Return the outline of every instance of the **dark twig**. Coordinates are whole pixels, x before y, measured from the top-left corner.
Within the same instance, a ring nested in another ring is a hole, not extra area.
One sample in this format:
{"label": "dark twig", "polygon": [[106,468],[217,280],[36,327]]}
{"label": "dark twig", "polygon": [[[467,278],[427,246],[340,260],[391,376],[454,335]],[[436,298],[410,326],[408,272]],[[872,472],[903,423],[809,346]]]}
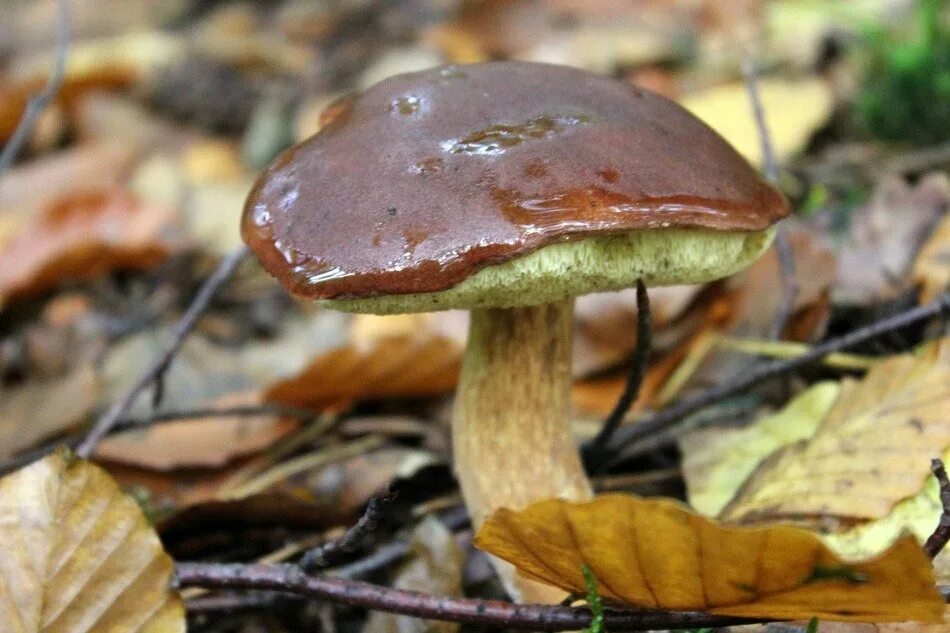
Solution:
{"label": "dark twig", "polygon": [[[770,340],[779,338],[792,312],[799,289],[795,276],[795,264],[791,245],[784,227],[780,226],[776,228],[775,245],[779,260],[782,285],[782,296],[769,332]],[[778,185],[779,174],[770,131],[758,88],[758,68],[751,56],[747,55],[743,63],[743,69],[750,101],[759,136],[765,178],[774,185]]]}
{"label": "dark twig", "polygon": [[645,419],[635,424],[619,429],[609,449],[610,455],[615,455],[622,449],[626,457],[643,453],[633,444],[669,428],[691,414],[742,392],[767,380],[819,362],[828,354],[853,347],[887,334],[939,317],[946,318],[950,313],[950,293],[945,293],[935,301],[880,320],[837,338],[831,339],[813,347],[805,353],[797,357],[763,362],[729,383],[717,386],[693,397],[683,399]]}
{"label": "dark twig", "polygon": [[[194,586],[212,589],[249,589],[284,592],[364,608],[435,620],[499,626],[512,629],[557,631],[581,629],[590,625],[592,617],[588,610],[550,605],[528,605],[492,600],[482,600],[436,596],[335,577],[308,575],[295,565],[186,563],[176,565],[176,579],[179,586]],[[752,622],[747,619],[718,616],[695,612],[644,611],[607,611],[604,624],[609,631],[622,631],[719,626]]]}
{"label": "dark twig", "polygon": [[932,558],[936,557],[943,549],[950,540],[950,481],[941,458],[934,458],[931,463],[931,469],[939,485],[939,496],[942,507],[942,512],[935,530],[927,540],[923,547],[924,551]]}
{"label": "dark twig", "polygon": [[604,422],[598,434],[593,440],[585,452],[585,461],[589,470],[596,470],[607,446],[638,396],[647,367],[652,343],[652,317],[647,289],[642,279],[637,282],[636,296],[637,304],[637,337],[635,350],[629,366],[625,388],[614,408]]}
{"label": "dark twig", "polygon": [[336,558],[356,550],[363,542],[366,537],[376,530],[380,522],[387,512],[390,505],[396,497],[397,493],[386,491],[371,499],[360,519],[341,536],[312,549],[303,555],[298,564],[305,572],[313,572],[331,565]]}
{"label": "dark twig", "polygon": [[127,413],[139,395],[165,371],[219,288],[227,281],[249,251],[246,246],[241,246],[226,257],[220,264],[218,268],[205,282],[182,317],[174,327],[171,339],[167,342],[161,355],[152,362],[140,376],[132,388],[103,415],[76,449],[77,456],[88,458],[93,452],[96,446]]}
{"label": "dark twig", "polygon": [[65,74],[66,64],[71,28],[71,13],[68,0],[58,0],[58,17],[53,69],[45,87],[38,93],[30,97],[24,111],[14,132],[0,153],[0,174],[9,168],[28,139],[40,116],[60,90]]}

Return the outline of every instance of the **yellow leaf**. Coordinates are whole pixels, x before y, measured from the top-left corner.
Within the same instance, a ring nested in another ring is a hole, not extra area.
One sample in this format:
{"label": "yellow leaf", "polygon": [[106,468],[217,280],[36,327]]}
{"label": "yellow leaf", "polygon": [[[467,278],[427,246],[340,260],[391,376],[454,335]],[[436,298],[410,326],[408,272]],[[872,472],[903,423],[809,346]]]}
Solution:
{"label": "yellow leaf", "polygon": [[688,434],[679,441],[684,455],[682,467],[688,490],[689,502],[700,514],[716,517],[735,494],[741,484],[755,469],[761,461],[778,449],[797,441],[811,437],[822,419],[830,409],[839,393],[839,386],[833,382],[822,382],[811,387],[793,400],[780,412],[765,418],[746,428],[728,431],[720,428],[701,429]]}
{"label": "yellow leaf", "polygon": [[486,522],[476,537],[477,546],[514,564],[523,574],[580,595],[585,590],[580,566],[588,565],[598,580],[599,592],[607,598],[642,607],[678,610],[704,610],[714,614],[781,619],[819,619],[876,622],[901,621],[942,622],[943,600],[936,588],[930,561],[912,537],[902,538],[878,559],[848,563],[835,556],[813,533],[794,527],[743,528],[727,527],[693,513],[673,500],[640,498],[613,493],[582,504],[555,499],[537,503],[519,512],[501,508]]}
{"label": "yellow leaf", "polygon": [[920,303],[928,303],[934,300],[942,293],[950,290],[950,215],[946,215],[928,240],[920,250],[914,264],[912,275],[913,281],[921,286]]}
{"label": "yellow leaf", "polygon": [[57,452],[0,480],[0,633],[107,631],[111,633],[176,633],[185,631],[184,608],[177,594],[169,588],[173,565],[136,503],[122,492],[105,471],[85,461],[71,459]]}
{"label": "yellow leaf", "polygon": [[[834,102],[827,83],[818,78],[798,80],[763,78],[759,82],[759,91],[777,160],[781,162],[800,151],[818,128],[828,120]],[[761,165],[762,161],[758,130],[752,112],[746,85],[743,81],[714,87],[685,97],[681,104],[705,122],[720,134],[751,162]]]}
{"label": "yellow leaf", "polygon": [[730,520],[768,520],[804,516],[829,516],[851,519],[877,519],[889,513],[896,502],[919,493],[929,471],[931,458],[950,446],[950,342],[950,338],[926,347],[920,354],[895,356],[879,363],[859,382],[848,380],[842,382],[840,396],[811,439],[782,448],[762,462],[744,483],[738,495],[722,512],[721,517]]}
{"label": "yellow leaf", "polygon": [[[896,504],[888,515],[877,520],[863,523],[842,532],[823,535],[823,540],[839,555],[851,558],[875,556],[884,550],[903,533],[909,532],[915,535],[920,543],[925,542],[935,529],[942,513],[942,506],[939,496],[939,485],[934,476],[930,475],[919,493]],[[944,583],[950,580],[950,549],[945,548],[934,560],[934,569],[939,582]],[[944,451],[943,460],[950,462],[950,451]]]}

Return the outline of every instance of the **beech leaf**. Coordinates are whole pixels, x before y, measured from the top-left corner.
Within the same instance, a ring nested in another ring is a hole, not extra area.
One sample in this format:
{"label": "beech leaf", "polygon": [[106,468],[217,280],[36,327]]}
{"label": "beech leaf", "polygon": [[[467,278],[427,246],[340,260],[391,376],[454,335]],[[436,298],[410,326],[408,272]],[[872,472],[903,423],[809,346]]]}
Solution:
{"label": "beech leaf", "polygon": [[675,610],[703,610],[714,614],[774,619],[810,619],[881,622],[900,621],[942,622],[943,600],[937,590],[930,562],[913,537],[902,537],[877,559],[856,562],[839,559],[812,532],[784,525],[759,528],[728,527],[693,513],[677,502],[665,499],[642,499],[631,495],[607,494],[588,502],[574,503],[556,499],[539,502],[519,512],[504,508],[492,515],[477,534],[475,545],[513,564],[525,575],[581,596],[587,592],[582,570],[586,564],[597,579],[601,597],[639,607]]}
{"label": "beech leaf", "polygon": [[722,512],[721,519],[747,521],[809,516],[830,516],[848,519],[876,519],[887,515],[898,501],[919,493],[929,473],[930,460],[950,445],[950,420],[946,415],[950,399],[950,338],[923,348],[917,355],[907,354],[893,357],[876,364],[861,381],[842,380],[840,394],[811,437],[781,448],[763,461],[742,485],[736,496]]}
{"label": "beech leaf", "polygon": [[57,452],[0,480],[0,584],[0,633],[108,631],[112,633],[176,633],[185,631],[184,609],[179,596],[169,587],[174,565],[134,500],[122,493],[113,479],[102,468]]}

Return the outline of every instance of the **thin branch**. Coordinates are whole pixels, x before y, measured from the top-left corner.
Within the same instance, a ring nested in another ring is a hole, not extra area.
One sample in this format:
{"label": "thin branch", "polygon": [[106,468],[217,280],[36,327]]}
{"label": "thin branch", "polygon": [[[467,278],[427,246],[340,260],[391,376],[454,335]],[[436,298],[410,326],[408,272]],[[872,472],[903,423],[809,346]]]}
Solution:
{"label": "thin branch", "polygon": [[923,547],[924,551],[933,559],[940,553],[950,540],[950,481],[941,458],[934,458],[931,464],[932,471],[939,484],[939,496],[942,507],[942,512],[935,530],[927,540]]}
{"label": "thin branch", "polygon": [[[743,63],[743,71],[754,118],[759,136],[764,175],[767,180],[774,185],[778,185],[779,173],[771,135],[758,87],[758,68],[751,56],[747,54]],[[769,332],[769,339],[779,338],[792,312],[799,290],[795,275],[795,264],[791,245],[784,227],[780,226],[776,228],[775,245],[779,261],[782,286],[782,296]]]}
{"label": "thin branch", "polygon": [[[179,587],[195,586],[213,589],[248,589],[283,592],[364,608],[435,620],[498,626],[514,629],[556,631],[580,629],[589,626],[592,616],[588,610],[552,605],[526,605],[494,600],[443,597],[335,577],[308,575],[295,565],[193,563],[184,562],[176,565],[176,580]],[[608,611],[605,615],[605,627],[612,631],[622,631],[719,626],[753,622],[753,620],[713,615],[695,612],[637,611]]]}
{"label": "thin branch", "polygon": [[189,307],[173,329],[172,338],[167,342],[163,351],[146,369],[127,393],[99,418],[94,427],[76,449],[77,456],[88,458],[93,452],[97,445],[128,412],[139,395],[165,371],[208,306],[215,293],[231,276],[248,252],[247,246],[241,246],[226,257],[200,289]]}
{"label": "thin branch", "polygon": [[397,494],[387,491],[375,496],[368,504],[363,514],[357,522],[338,538],[327,542],[305,553],[298,563],[301,568],[309,573],[331,565],[334,559],[356,550],[368,535],[375,531]]}
{"label": "thin branch", "polygon": [[938,317],[947,318],[950,314],[950,293],[945,293],[935,301],[880,320],[837,338],[831,339],[814,346],[807,352],[797,357],[763,362],[731,382],[714,387],[693,397],[681,399],[670,406],[635,424],[619,429],[609,449],[611,455],[615,455],[622,450],[625,456],[643,453],[640,449],[632,445],[673,426],[688,416],[704,408],[741,393],[769,379],[795,371],[818,362],[831,353],[851,348],[889,333],[922,323]]}
{"label": "thin branch", "polygon": [[598,465],[605,449],[626,416],[631,406],[637,399],[647,367],[652,344],[652,321],[649,297],[644,283],[641,278],[637,283],[636,295],[637,307],[637,334],[636,347],[629,367],[625,388],[612,411],[604,422],[599,432],[585,452],[585,460],[589,470]]}
{"label": "thin branch", "polygon": [[28,100],[23,114],[13,134],[0,153],[0,175],[10,167],[29,138],[40,116],[60,90],[65,74],[71,29],[71,13],[68,0],[59,0],[54,62],[52,72],[44,88]]}

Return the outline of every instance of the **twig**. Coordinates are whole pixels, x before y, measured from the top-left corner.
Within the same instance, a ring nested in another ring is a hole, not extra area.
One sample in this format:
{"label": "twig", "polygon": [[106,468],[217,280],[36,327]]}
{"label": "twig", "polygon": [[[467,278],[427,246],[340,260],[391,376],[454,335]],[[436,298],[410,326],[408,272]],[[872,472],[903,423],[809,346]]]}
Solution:
{"label": "twig", "polygon": [[305,553],[298,563],[303,570],[310,572],[329,566],[335,558],[354,551],[361,545],[364,538],[376,530],[380,522],[387,512],[390,505],[398,494],[386,491],[375,496],[368,504],[363,514],[357,522],[338,538],[327,542]]}
{"label": "twig", "polygon": [[96,446],[127,413],[139,395],[158,377],[165,371],[217,291],[231,276],[248,252],[247,246],[241,246],[226,257],[199,290],[189,307],[173,329],[172,338],[167,342],[161,355],[152,362],[140,376],[131,389],[104,414],[100,418],[76,450],[77,455],[87,459],[93,452]]}
{"label": "twig", "polygon": [[950,540],[950,481],[941,458],[934,458],[931,463],[931,469],[939,485],[939,496],[942,507],[942,512],[935,530],[927,540],[923,547],[924,551],[932,558],[936,557],[943,549]]}
{"label": "twig", "polygon": [[774,360],[761,363],[733,381],[710,389],[694,397],[681,399],[670,406],[635,424],[619,429],[609,449],[609,454],[615,455],[623,448],[625,456],[643,453],[630,445],[669,428],[691,414],[744,391],[767,380],[819,362],[828,354],[850,348],[889,333],[939,317],[946,318],[950,313],[950,293],[944,293],[935,301],[880,320],[837,338],[831,339],[813,347],[807,352],[795,358]]}
{"label": "twig", "polygon": [[[782,296],[769,332],[769,338],[774,340],[779,338],[792,312],[799,290],[795,275],[795,264],[792,249],[786,231],[780,226],[776,228],[775,245],[779,260],[782,286]],[[743,71],[750,101],[759,136],[765,178],[774,185],[778,186],[779,174],[770,131],[758,88],[758,67],[750,55],[746,55],[743,64]]]}
{"label": "twig", "polygon": [[589,470],[595,469],[607,446],[638,396],[648,363],[652,342],[652,322],[650,304],[646,286],[641,278],[637,283],[636,295],[637,307],[637,338],[635,350],[629,366],[625,388],[612,411],[604,422],[598,434],[593,440],[585,452],[585,460]]}
{"label": "twig", "polygon": [[[176,579],[179,587],[192,586],[222,589],[248,589],[284,592],[364,608],[435,620],[499,626],[515,629],[556,631],[581,629],[590,625],[593,616],[588,610],[550,605],[526,605],[494,600],[482,600],[436,596],[335,577],[308,575],[295,565],[185,563],[176,565]],[[719,626],[753,622],[753,620],[713,615],[695,612],[644,611],[609,611],[604,614],[606,630],[622,631]]]}
{"label": "twig", "polygon": [[31,134],[40,116],[60,90],[65,74],[66,64],[71,28],[71,13],[68,0],[58,0],[58,17],[53,69],[45,87],[38,93],[30,97],[14,133],[0,152],[0,174],[7,170],[14,161]]}

